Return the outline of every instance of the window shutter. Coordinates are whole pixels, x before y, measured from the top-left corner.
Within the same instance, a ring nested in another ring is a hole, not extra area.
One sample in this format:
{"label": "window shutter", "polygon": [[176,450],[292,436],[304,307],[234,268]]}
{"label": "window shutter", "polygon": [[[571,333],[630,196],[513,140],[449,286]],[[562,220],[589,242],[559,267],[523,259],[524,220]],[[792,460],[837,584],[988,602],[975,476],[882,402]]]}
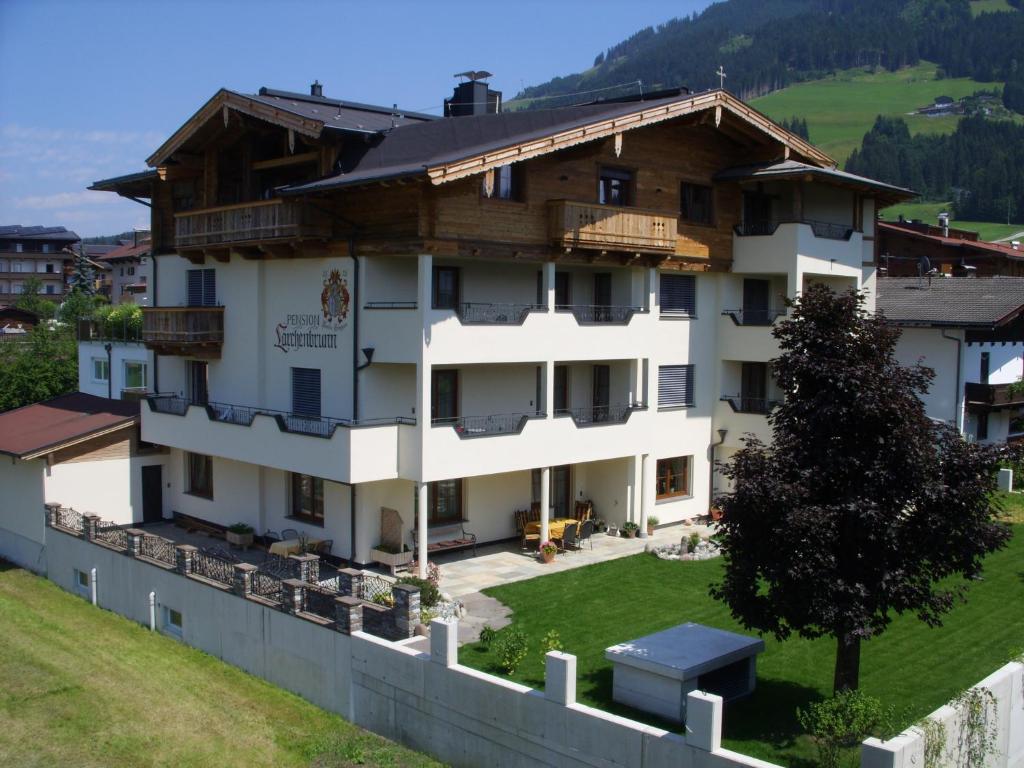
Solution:
{"label": "window shutter", "polygon": [[317,418],[321,417],[321,369],[292,368],[292,412],[297,415]]}
{"label": "window shutter", "polygon": [[203,306],[217,306],[216,289],[216,269],[203,269],[203,297],[202,302]]}
{"label": "window shutter", "polygon": [[696,316],[696,281],[694,276],[668,274],[661,274],[660,279],[660,310],[662,314]]}
{"label": "window shutter", "polygon": [[694,406],[694,364],[659,366],[659,395],[658,403],[659,407],[683,406]]}
{"label": "window shutter", "polygon": [[203,270],[195,269],[191,269],[187,271],[187,302],[188,306],[203,306]]}

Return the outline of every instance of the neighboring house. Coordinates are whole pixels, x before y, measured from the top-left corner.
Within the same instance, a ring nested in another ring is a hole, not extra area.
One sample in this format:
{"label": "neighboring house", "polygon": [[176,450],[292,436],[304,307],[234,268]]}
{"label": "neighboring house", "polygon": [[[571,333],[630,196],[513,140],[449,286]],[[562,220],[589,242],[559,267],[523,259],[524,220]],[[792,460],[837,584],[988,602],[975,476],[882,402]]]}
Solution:
{"label": "neighboring house", "polygon": [[143,345],[140,335],[113,325],[82,319],[78,324],[78,357],[79,391],[100,397],[118,399],[140,399],[154,392],[156,369],[154,352]]}
{"label": "neighboring house", "polygon": [[10,338],[22,336],[33,328],[39,322],[40,318],[32,312],[13,306],[0,305],[0,338]]}
{"label": "neighboring house", "polygon": [[83,513],[93,513],[119,525],[161,519],[162,467],[167,451],[139,441],[139,403],[108,400],[77,392],[0,414],[0,526],[3,530],[2,557],[40,571],[39,558],[43,550],[43,523],[40,511],[45,503],[57,503]]}
{"label": "neighboring house", "polygon": [[25,279],[29,277],[37,278],[41,284],[41,294],[59,303],[66,290],[65,276],[74,258],[65,250],[79,241],[78,235],[62,227],[50,227],[10,225],[0,227],[0,303],[13,304],[22,292]]}
{"label": "neighboring house", "polygon": [[929,417],[956,425],[964,434],[983,442],[996,442],[1024,438],[1024,391],[1009,386],[1021,380],[1024,370],[1024,278],[1012,277],[974,278],[890,278],[878,280],[877,311],[890,322],[901,327],[902,335],[897,347],[897,357],[905,366],[918,362],[934,369],[936,376],[930,390],[923,398]]}
{"label": "neighboring house", "polygon": [[937,226],[918,221],[878,222],[878,246],[880,274],[892,277],[908,277],[922,275],[934,269],[935,274],[986,277],[996,275],[1024,276],[1024,253],[1019,248],[1019,243],[1011,244],[992,243],[980,240],[977,233],[948,227],[948,219],[941,219]]}
{"label": "neighboring house", "polygon": [[149,277],[151,262],[151,245],[148,239],[137,243],[127,243],[108,252],[97,259],[106,269],[108,296],[112,304],[133,303],[145,306],[150,305],[149,288]]}
{"label": "neighboring house", "polygon": [[650,93],[646,98],[513,113],[495,112],[498,94],[477,80],[460,85],[451,99],[453,117],[440,118],[326,98],[264,89],[252,96],[221,89],[147,159],[153,170],[98,182],[92,188],[152,202],[151,306],[144,308],[143,343],[153,352],[151,398],[141,412],[143,438],[170,447],[164,508],[225,525],[244,520],[261,532],[293,528],[334,540],[334,553],[364,564],[380,540],[380,507],[399,511],[406,543],[416,541],[422,568],[432,547],[461,537],[460,525],[484,542],[515,537],[514,511],[534,507],[551,517],[569,516],[582,500],[610,523],[684,520],[707,512],[714,484],[713,461],[738,449],[743,432],[767,433],[767,414],[778,395],[766,365],[778,350],[769,326],[807,283],[820,280],[838,289],[874,287],[876,209],[913,196],[908,191],[835,170],[831,158],[724,91]]}

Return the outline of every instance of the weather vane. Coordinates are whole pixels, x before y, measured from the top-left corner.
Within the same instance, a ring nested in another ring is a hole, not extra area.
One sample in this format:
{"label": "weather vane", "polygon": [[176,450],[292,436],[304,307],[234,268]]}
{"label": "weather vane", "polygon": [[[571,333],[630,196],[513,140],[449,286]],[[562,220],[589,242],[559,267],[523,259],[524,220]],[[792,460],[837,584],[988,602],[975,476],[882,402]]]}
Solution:
{"label": "weather vane", "polygon": [[720,65],[719,69],[715,74],[719,76],[720,80],[720,89],[724,90],[724,80],[727,76],[722,65]]}

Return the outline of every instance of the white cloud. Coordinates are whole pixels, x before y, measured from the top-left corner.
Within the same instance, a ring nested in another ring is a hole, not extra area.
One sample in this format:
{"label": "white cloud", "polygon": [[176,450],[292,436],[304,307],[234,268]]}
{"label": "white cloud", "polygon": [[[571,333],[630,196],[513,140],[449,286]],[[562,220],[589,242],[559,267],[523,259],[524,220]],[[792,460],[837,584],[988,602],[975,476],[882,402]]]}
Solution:
{"label": "white cloud", "polygon": [[45,195],[35,195],[16,199],[14,203],[15,208],[35,210],[50,210],[69,206],[96,205],[106,205],[118,199],[109,193],[90,191],[82,191],[80,192],[63,192]]}

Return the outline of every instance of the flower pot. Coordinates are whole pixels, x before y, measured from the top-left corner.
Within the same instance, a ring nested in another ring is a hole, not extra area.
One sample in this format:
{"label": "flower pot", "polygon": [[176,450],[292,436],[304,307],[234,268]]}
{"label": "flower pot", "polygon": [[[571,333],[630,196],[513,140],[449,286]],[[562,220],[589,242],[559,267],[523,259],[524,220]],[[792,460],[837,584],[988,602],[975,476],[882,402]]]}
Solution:
{"label": "flower pot", "polygon": [[655,529],[654,525],[648,525],[647,528],[647,535],[649,536],[653,536]]}
{"label": "flower pot", "polygon": [[636,537],[637,531],[636,529],[623,529],[622,534],[627,538],[632,539]]}
{"label": "flower pot", "polygon": [[254,535],[252,532],[246,533],[236,533],[229,530],[225,532],[226,540],[232,546],[245,550],[253,544]]}
{"label": "flower pot", "polygon": [[540,560],[545,564],[553,562],[556,556],[556,552],[550,552],[541,550],[539,554]]}
{"label": "flower pot", "polygon": [[398,553],[392,553],[378,549],[371,549],[371,559],[376,562],[389,567],[391,574],[394,575],[399,567],[406,566],[412,562],[414,552],[410,550]]}

